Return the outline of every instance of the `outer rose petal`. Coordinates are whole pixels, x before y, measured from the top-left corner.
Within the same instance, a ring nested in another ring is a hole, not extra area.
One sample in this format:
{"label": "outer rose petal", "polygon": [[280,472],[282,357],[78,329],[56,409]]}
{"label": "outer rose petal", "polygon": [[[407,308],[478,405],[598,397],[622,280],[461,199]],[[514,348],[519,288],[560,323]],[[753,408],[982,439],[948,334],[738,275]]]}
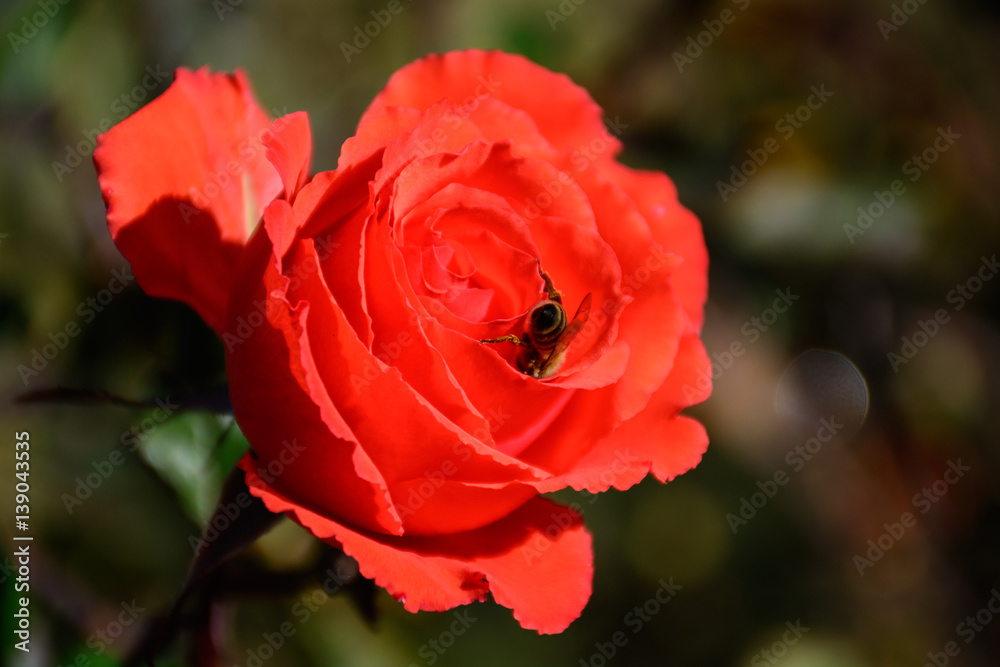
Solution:
{"label": "outer rose petal", "polygon": [[568,485],[595,493],[604,491],[611,487],[623,490],[642,480],[650,471],[662,482],[668,481],[696,466],[707,448],[708,438],[701,424],[690,418],[677,415],[682,408],[707,399],[711,389],[711,367],[701,341],[693,334],[682,338],[674,365],[666,381],[652,396],[646,409],[622,424],[577,463],[572,470],[545,485],[538,485],[544,490],[554,490]]}
{"label": "outer rose petal", "polygon": [[569,153],[590,145],[591,141],[599,137],[609,146],[602,154],[601,160],[609,160],[621,150],[620,142],[609,134],[602,123],[602,111],[585,90],[571,81],[568,76],[550,71],[521,56],[495,51],[468,50],[443,54],[432,54],[398,70],[362,116],[361,124],[385,106],[400,106],[425,109],[444,99],[454,106],[468,105],[483,95],[489,95],[517,109],[524,110],[532,117],[540,133],[557,149]]}
{"label": "outer rose petal", "polygon": [[[250,239],[231,303],[233,322],[253,320],[257,327],[244,329],[234,324],[224,338],[227,349],[227,372],[230,394],[236,418],[259,459],[257,465],[274,475],[269,481],[297,503],[334,513],[356,524],[365,524],[389,532],[401,532],[401,520],[389,501],[387,488],[373,462],[367,457],[325,393],[318,389],[315,368],[310,363],[309,343],[300,334],[305,305],[298,312],[282,297],[286,279],[277,272],[267,227],[278,228],[280,223],[265,225]],[[267,211],[268,222],[280,213],[284,202],[277,202]],[[269,294],[277,292],[278,296],[265,306]],[[255,311],[260,320],[252,319]]]}
{"label": "outer rose petal", "polygon": [[247,483],[254,496],[260,497],[271,512],[284,512],[319,537],[335,545],[358,561],[360,572],[400,600],[408,611],[441,611],[484,599],[489,591],[501,605],[511,608],[522,626],[546,634],[562,632],[581,613],[590,596],[593,567],[591,539],[579,515],[564,506],[536,497],[498,522],[470,531],[435,537],[399,537],[376,534],[344,525],[292,504],[265,485],[252,471],[247,471]]}
{"label": "outer rose petal", "polygon": [[678,201],[676,189],[669,177],[659,172],[636,170],[616,163],[605,173],[635,200],[636,206],[649,223],[654,239],[662,245],[666,252],[675,254],[684,258],[684,262],[674,271],[672,279],[691,324],[691,331],[700,331],[704,316],[704,306],[708,289],[708,257],[701,224],[695,215]]}
{"label": "outer rose petal", "polygon": [[102,193],[108,208],[107,221],[115,243],[131,264],[140,286],[150,295],[177,299],[191,305],[220,335],[224,329],[227,303],[241,249],[265,207],[282,189],[278,174],[268,161],[261,140],[271,121],[255,100],[245,76],[238,70],[234,75],[212,74],[204,68],[197,71],[177,70],[175,81],[163,94],[100,137],[94,155]]}

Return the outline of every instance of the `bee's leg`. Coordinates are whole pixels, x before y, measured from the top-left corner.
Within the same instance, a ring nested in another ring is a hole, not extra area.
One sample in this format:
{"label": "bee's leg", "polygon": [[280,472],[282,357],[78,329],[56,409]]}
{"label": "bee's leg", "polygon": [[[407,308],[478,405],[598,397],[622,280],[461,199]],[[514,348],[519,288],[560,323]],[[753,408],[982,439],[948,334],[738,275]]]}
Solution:
{"label": "bee's leg", "polygon": [[544,290],[549,300],[562,304],[562,294],[560,291],[555,289],[553,282],[548,273],[541,268],[540,259],[536,258],[536,261],[538,272],[544,283]]}
{"label": "bee's leg", "polygon": [[501,337],[488,339],[483,339],[479,341],[481,344],[486,343],[494,343],[509,342],[519,346],[527,347],[528,343],[518,336],[513,334],[509,334]]}

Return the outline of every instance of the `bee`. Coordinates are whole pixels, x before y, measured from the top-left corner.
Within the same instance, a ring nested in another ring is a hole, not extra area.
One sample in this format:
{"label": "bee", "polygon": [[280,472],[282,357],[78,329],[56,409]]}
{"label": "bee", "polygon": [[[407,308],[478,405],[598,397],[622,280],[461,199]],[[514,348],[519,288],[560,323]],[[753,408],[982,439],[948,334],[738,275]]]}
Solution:
{"label": "bee", "polygon": [[523,373],[537,379],[543,379],[551,376],[561,367],[570,343],[583,327],[589,317],[591,302],[590,292],[583,298],[572,320],[568,321],[562,302],[562,293],[556,290],[548,273],[541,269],[540,261],[536,259],[539,275],[543,279],[545,298],[539,301],[529,309],[525,317],[524,332],[520,335],[510,334],[496,338],[479,340],[481,344],[508,342],[524,348],[517,358],[518,369]]}

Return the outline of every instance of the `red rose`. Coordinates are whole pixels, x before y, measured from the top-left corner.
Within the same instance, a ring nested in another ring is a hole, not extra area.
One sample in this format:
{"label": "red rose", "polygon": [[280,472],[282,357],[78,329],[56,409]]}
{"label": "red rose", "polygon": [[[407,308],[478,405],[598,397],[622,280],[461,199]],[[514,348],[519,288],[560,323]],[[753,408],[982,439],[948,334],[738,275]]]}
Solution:
{"label": "red rose", "polygon": [[254,100],[245,77],[179,70],[170,90],[102,137],[95,154],[111,232],[146,292],[188,302],[223,338],[234,413],[252,448],[241,463],[255,496],[357,559],[361,571],[402,601],[407,610],[443,610],[494,595],[526,628],[558,633],[579,615],[591,592],[591,541],[577,513],[538,496],[567,487],[595,492],[631,487],[649,472],[664,482],[696,465],[708,442],[701,425],[678,412],[708,396],[710,369],[699,337],[708,263],[698,220],[678,203],[673,183],[661,173],[632,170],[614,161],[621,144],[604,129],[601,111],[582,88],[516,55],[471,51],[429,56],[398,71],[364,114],[355,136],[344,142],[337,170],[309,176],[311,138],[307,117],[299,112],[271,122]]}

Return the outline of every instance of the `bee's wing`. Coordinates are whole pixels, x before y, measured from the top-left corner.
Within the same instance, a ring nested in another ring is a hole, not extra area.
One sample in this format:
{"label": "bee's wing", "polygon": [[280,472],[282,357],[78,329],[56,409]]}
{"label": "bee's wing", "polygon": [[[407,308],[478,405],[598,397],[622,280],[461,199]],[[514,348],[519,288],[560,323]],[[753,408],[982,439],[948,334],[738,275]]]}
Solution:
{"label": "bee's wing", "polygon": [[589,292],[581,302],[572,320],[565,328],[551,351],[538,368],[539,372],[538,378],[544,378],[550,376],[557,370],[562,361],[571,342],[588,321],[591,305],[591,295]]}

